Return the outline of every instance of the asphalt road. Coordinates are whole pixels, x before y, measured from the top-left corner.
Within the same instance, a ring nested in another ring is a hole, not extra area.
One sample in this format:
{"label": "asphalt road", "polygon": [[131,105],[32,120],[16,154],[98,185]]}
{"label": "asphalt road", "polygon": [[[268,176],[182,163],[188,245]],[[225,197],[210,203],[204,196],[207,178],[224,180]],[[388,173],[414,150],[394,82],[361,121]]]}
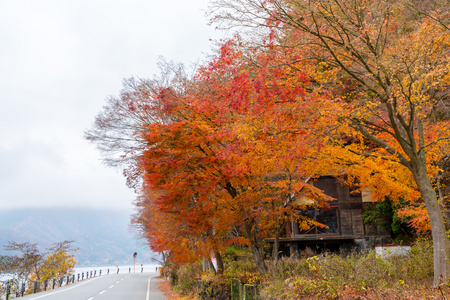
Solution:
{"label": "asphalt road", "polygon": [[46,300],[125,300],[163,300],[168,299],[157,289],[157,283],[159,279],[156,278],[154,273],[132,273],[130,274],[121,274],[107,275],[90,278],[64,287],[53,290],[25,296],[18,299],[29,300],[39,299]]}

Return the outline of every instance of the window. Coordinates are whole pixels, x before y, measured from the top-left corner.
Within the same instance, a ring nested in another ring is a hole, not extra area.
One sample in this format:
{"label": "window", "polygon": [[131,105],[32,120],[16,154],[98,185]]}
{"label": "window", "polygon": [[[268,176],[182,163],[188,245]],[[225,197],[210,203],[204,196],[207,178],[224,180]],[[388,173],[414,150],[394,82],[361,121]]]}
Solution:
{"label": "window", "polygon": [[310,210],[301,212],[301,214],[310,218],[324,225],[328,226],[328,228],[322,228],[315,226],[303,231],[299,231],[297,223],[296,233],[301,235],[312,234],[339,234],[338,219],[338,212],[336,207],[332,207],[327,210],[320,210],[318,211],[314,210]]}

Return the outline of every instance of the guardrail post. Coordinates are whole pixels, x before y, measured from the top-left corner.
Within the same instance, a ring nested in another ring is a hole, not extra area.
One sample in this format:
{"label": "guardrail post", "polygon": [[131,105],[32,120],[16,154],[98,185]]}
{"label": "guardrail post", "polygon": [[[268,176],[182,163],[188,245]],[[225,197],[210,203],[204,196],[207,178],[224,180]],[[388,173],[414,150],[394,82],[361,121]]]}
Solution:
{"label": "guardrail post", "polygon": [[107,270],[107,275],[109,275],[109,267]]}
{"label": "guardrail post", "polygon": [[117,268],[117,274],[119,274],[119,268]]}
{"label": "guardrail post", "polygon": [[129,268],[129,273],[131,273],[131,268]]}
{"label": "guardrail post", "polygon": [[99,270],[99,276],[101,276],[102,270]]}
{"label": "guardrail post", "polygon": [[47,278],[44,282],[44,291],[46,291],[48,285],[48,281]]}
{"label": "guardrail post", "polygon": [[6,289],[6,300],[8,300],[10,295],[10,291],[11,287],[10,289],[10,284],[7,284]]}
{"label": "guardrail post", "polygon": [[61,288],[64,278],[63,277],[62,278],[61,277],[59,281],[59,285]]}
{"label": "guardrail post", "polygon": [[143,271],[143,267],[141,267],[141,274]]}
{"label": "guardrail post", "polygon": [[84,278],[84,272],[82,272],[82,281]]}
{"label": "guardrail post", "polygon": [[37,281],[34,281],[34,293],[38,292],[37,291]]}
{"label": "guardrail post", "polygon": [[23,297],[25,290],[25,283],[23,282],[21,286],[21,297]]}
{"label": "guardrail post", "polygon": [[52,289],[54,289],[55,288],[56,280],[57,279],[53,278],[52,283]]}
{"label": "guardrail post", "polygon": [[230,279],[231,283],[231,300],[240,300],[242,299],[241,292],[241,282],[240,280],[235,278],[232,278]]}
{"label": "guardrail post", "polygon": [[96,270],[94,270],[94,278],[96,275]]}
{"label": "guardrail post", "polygon": [[255,300],[256,298],[256,286],[252,284],[244,284],[244,299],[247,300]]}
{"label": "guardrail post", "polygon": [[92,271],[90,271],[90,277],[92,277]]}
{"label": "guardrail post", "polygon": [[75,283],[75,274],[73,274],[72,279],[72,283]]}
{"label": "guardrail post", "polygon": [[66,281],[66,285],[69,285],[70,280],[70,276],[68,275],[67,274]]}

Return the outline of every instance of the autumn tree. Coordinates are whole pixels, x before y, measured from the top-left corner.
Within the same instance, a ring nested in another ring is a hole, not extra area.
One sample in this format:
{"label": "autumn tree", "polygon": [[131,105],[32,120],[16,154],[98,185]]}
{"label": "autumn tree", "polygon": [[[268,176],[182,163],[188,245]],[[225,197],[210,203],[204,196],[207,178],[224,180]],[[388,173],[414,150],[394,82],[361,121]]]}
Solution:
{"label": "autumn tree", "polygon": [[[233,174],[225,188],[233,199],[233,203],[243,214],[247,223],[243,225],[244,236],[252,241],[251,248],[257,263],[260,239],[270,236],[277,239],[286,221],[297,220],[309,228],[312,220],[304,220],[297,211],[305,208],[297,205],[293,200],[306,196],[313,200],[311,206],[322,207],[326,198],[317,190],[306,182],[308,177],[327,173],[327,166],[310,160],[321,143],[321,139],[313,134],[316,113],[324,108],[318,100],[322,95],[307,92],[309,81],[305,74],[294,72],[287,65],[294,63],[289,51],[280,51],[271,45],[272,41],[269,36],[264,49],[246,50],[245,42],[235,39],[223,44],[216,58],[210,61],[209,65],[201,69],[198,76],[202,91],[209,91],[197,97],[197,104],[213,123],[217,127],[224,127],[219,133],[226,138],[226,146],[220,152],[225,153],[227,160],[225,167],[226,174]],[[295,63],[300,70],[309,66],[300,63]],[[275,242],[273,258],[277,258],[277,242]],[[265,268],[261,262],[260,273]],[[258,232],[257,236],[251,237],[253,232]]]}
{"label": "autumn tree", "polygon": [[[73,252],[77,250],[71,246],[72,241],[66,241],[55,243],[45,251],[42,251],[37,244],[27,243],[18,243],[11,240],[6,247],[5,245],[5,250],[10,251],[17,254],[9,256],[6,261],[5,272],[14,276],[14,283],[18,286],[19,282],[34,280],[41,281],[59,275],[66,274],[67,271],[72,269],[76,261],[73,259]],[[52,275],[52,277],[47,276]]]}
{"label": "autumn tree", "polygon": [[448,26],[448,1],[374,1],[368,0],[348,1],[344,0],[304,1],[277,0],[263,1],[238,0],[222,1],[216,1],[217,19],[226,22],[231,26],[242,25],[280,30],[282,38],[278,44],[282,47],[294,47],[298,49],[298,59],[314,61],[317,70],[309,73],[317,88],[334,92],[334,101],[339,101],[342,107],[333,113],[340,116],[339,128],[345,135],[354,137],[355,142],[347,144],[334,140],[335,145],[348,150],[349,155],[357,154],[368,161],[387,160],[392,168],[405,170],[412,176],[413,185],[425,203],[431,226],[434,248],[434,266],[435,286],[449,279],[450,271],[449,257],[450,253],[442,210],[431,182],[438,170],[433,163],[448,154],[449,122],[444,116],[448,113],[449,50],[450,32]]}
{"label": "autumn tree", "polygon": [[[305,97],[316,98],[320,95],[306,93],[304,86],[308,84],[305,78],[291,73],[289,68],[280,69],[277,64],[269,65],[274,60],[278,60],[284,55],[275,51],[254,51],[245,53],[240,48],[239,42],[235,40],[223,44],[217,56],[206,66],[200,69],[196,78],[194,89],[182,95],[176,95],[169,108],[176,115],[170,124],[154,124],[146,134],[149,144],[144,161],[147,182],[154,184],[153,188],[164,186],[167,194],[174,194],[167,203],[167,207],[178,207],[181,199],[193,189],[199,201],[211,202],[212,198],[222,214],[226,213],[229,219],[236,215],[234,224],[247,240],[256,262],[259,272],[264,273],[266,268],[262,254],[262,240],[273,232],[277,236],[288,219],[302,219],[301,223],[308,227],[315,222],[303,218],[296,209],[306,209],[295,204],[292,199],[306,195],[315,201],[310,205],[319,207],[323,206],[325,197],[318,190],[306,183],[305,177],[314,173],[307,158],[315,151],[313,145],[317,143],[310,136],[309,130],[312,126],[313,119],[308,119],[320,106],[320,102],[306,101]],[[169,95],[165,93],[166,100]]]}
{"label": "autumn tree", "polygon": [[[272,60],[293,59],[279,52],[274,48],[268,47],[268,51],[242,52],[238,39],[223,44],[216,57],[212,58],[209,64],[201,68],[193,80],[176,80],[175,84],[163,86],[159,83],[143,82],[132,87],[110,103],[98,117],[94,129],[88,132],[88,138],[114,150],[123,150],[125,156],[139,148],[122,149],[114,143],[118,129],[116,124],[129,126],[135,130],[130,133],[141,148],[126,174],[131,182],[139,178],[149,190],[161,193],[155,202],[159,212],[177,215],[179,219],[217,233],[231,231],[231,223],[237,231],[244,236],[251,249],[259,270],[262,274],[267,270],[262,253],[263,239],[274,232],[278,235],[285,222],[292,219],[299,220],[305,227],[315,223],[298,214],[297,209],[305,209],[307,205],[296,205],[293,199],[306,196],[313,200],[312,207],[324,207],[327,197],[304,180],[315,172],[308,158],[315,151],[313,145],[321,144],[309,136],[314,120],[311,116],[317,111],[324,109],[320,101],[312,101],[322,96],[315,93],[307,93],[305,87],[309,85],[308,77],[291,72],[290,68],[278,68],[278,64],[271,64]],[[215,245],[222,244],[216,239]],[[125,132],[123,139],[128,140]],[[132,123],[141,119],[141,123]]]}
{"label": "autumn tree", "polygon": [[[128,185],[133,187],[140,195],[138,206],[145,204],[162,211],[166,214],[164,220],[174,222],[175,227],[170,223],[164,222],[157,228],[145,227],[150,224],[145,220],[156,215],[158,211],[142,210],[136,219],[139,224],[143,225],[144,234],[156,236],[155,232],[159,233],[160,242],[151,246],[155,248],[168,243],[175,245],[179,239],[175,235],[181,237],[208,237],[204,241],[210,240],[211,236],[200,230],[211,230],[205,222],[213,222],[212,217],[208,218],[202,215],[206,210],[198,214],[193,212],[201,204],[195,200],[201,191],[195,190],[195,186],[188,186],[170,189],[171,175],[181,176],[191,167],[196,168],[194,161],[189,164],[173,165],[171,153],[157,153],[158,146],[161,151],[176,151],[163,146],[171,143],[175,145],[181,138],[171,139],[170,134],[184,134],[176,131],[181,125],[175,122],[185,119],[184,114],[189,112],[178,107],[174,110],[173,106],[177,104],[175,95],[182,95],[188,81],[183,71],[171,64],[166,64],[163,69],[162,77],[154,80],[144,80],[140,81],[128,80],[120,97],[108,99],[108,104],[99,116],[93,129],[87,132],[86,137],[96,143],[105,155],[105,161],[109,164],[114,166],[120,164],[125,167],[125,173]],[[189,259],[190,250],[183,253],[181,247],[179,252],[171,248],[171,258],[178,260]],[[158,208],[149,202],[140,202],[140,199],[152,199],[148,193],[159,193],[159,204]],[[161,134],[159,142],[152,146],[152,133],[154,138]],[[164,236],[162,232],[167,232],[168,228],[173,229],[173,234]],[[211,247],[202,247],[197,245],[204,252]],[[207,211],[213,212],[211,204]],[[160,248],[160,251],[166,251],[168,248]]]}
{"label": "autumn tree", "polygon": [[[164,266],[174,266],[185,263],[192,263],[200,260],[204,257],[210,260],[210,257],[213,252],[219,263],[217,273],[221,274],[223,271],[223,266],[221,263],[221,256],[217,249],[221,249],[220,240],[220,233],[214,230],[214,226],[209,223],[214,220],[202,214],[200,215],[204,219],[182,215],[187,211],[179,209],[174,209],[169,212],[164,207],[158,206],[155,196],[155,192],[150,191],[144,196],[140,196],[136,204],[138,208],[138,212],[132,222],[134,225],[139,227],[141,233],[147,240],[151,249],[163,255]],[[195,216],[199,213],[194,209],[189,213]]]}
{"label": "autumn tree", "polygon": [[26,281],[30,277],[32,273],[36,273],[40,274],[42,268],[45,255],[42,253],[37,244],[25,243],[18,243],[13,241],[9,241],[7,246],[3,247],[8,251],[17,252],[17,255],[10,256],[9,262],[10,268],[7,273],[13,274],[17,281]]}
{"label": "autumn tree", "polygon": [[48,250],[42,263],[42,267],[40,268],[40,272],[33,272],[31,278],[33,280],[44,281],[53,278],[59,278],[63,276],[71,275],[76,263],[74,256],[76,249],[71,246],[72,241],[64,241],[62,242],[56,243],[50,248]]}

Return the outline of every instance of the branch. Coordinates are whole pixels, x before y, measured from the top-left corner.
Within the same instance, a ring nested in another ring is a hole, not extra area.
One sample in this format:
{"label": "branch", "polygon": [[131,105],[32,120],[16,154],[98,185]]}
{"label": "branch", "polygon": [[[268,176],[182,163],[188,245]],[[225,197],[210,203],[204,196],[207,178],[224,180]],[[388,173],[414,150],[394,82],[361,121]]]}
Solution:
{"label": "branch", "polygon": [[439,142],[440,141],[446,140],[450,140],[450,136],[447,137],[439,138],[430,143],[423,146],[419,148],[418,152],[419,152],[425,149],[426,148],[430,147],[430,146],[435,144]]}
{"label": "branch", "polygon": [[411,165],[410,161],[406,159],[403,155],[393,148],[389,146],[386,142],[376,137],[367,130],[357,119],[353,119],[352,122],[355,127],[368,139],[377,145],[383,148],[389,153],[397,157],[400,163],[410,169]]}

